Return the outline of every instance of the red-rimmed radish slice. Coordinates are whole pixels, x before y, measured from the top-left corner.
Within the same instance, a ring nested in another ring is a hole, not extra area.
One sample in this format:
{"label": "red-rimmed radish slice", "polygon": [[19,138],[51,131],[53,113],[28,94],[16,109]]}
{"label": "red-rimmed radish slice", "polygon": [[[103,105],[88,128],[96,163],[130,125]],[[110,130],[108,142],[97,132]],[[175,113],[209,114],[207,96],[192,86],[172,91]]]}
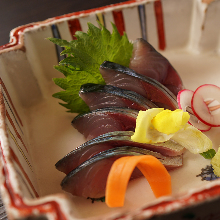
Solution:
{"label": "red-rimmed radish slice", "polygon": [[210,126],[216,127],[220,126],[220,87],[210,84],[204,84],[196,89],[193,95],[191,103],[192,109],[194,113],[198,118],[200,120],[204,123]]}
{"label": "red-rimmed radish slice", "polygon": [[186,109],[189,105],[191,108],[191,100],[194,92],[190,90],[186,89],[179,91],[178,95],[177,96],[177,100],[179,108],[183,110],[184,111],[186,111]]}
{"label": "red-rimmed radish slice", "polygon": [[201,131],[205,132],[211,129],[211,126],[205,124],[198,119],[194,114],[191,107],[191,102],[193,95],[194,92],[190,90],[186,89],[184,89],[179,92],[177,96],[177,100],[179,108],[183,110],[184,112],[188,112],[190,114],[190,118],[189,123],[194,126]]}

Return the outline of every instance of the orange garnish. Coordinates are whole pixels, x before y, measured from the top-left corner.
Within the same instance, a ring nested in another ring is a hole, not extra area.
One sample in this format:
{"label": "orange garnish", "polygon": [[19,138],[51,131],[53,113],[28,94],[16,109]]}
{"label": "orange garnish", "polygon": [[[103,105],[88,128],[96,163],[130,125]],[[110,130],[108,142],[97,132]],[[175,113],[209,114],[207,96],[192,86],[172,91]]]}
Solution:
{"label": "orange garnish", "polygon": [[110,207],[121,207],[124,205],[124,201],[126,189],[131,175],[136,165],[143,174],[148,181],[155,196],[156,197],[170,195],[172,190],[171,187],[171,178],[168,172],[162,163],[158,159],[153,156],[149,155],[144,155],[142,156],[130,156],[122,157],[115,161],[110,170],[107,181],[106,188],[106,199],[105,197],[106,204]]}

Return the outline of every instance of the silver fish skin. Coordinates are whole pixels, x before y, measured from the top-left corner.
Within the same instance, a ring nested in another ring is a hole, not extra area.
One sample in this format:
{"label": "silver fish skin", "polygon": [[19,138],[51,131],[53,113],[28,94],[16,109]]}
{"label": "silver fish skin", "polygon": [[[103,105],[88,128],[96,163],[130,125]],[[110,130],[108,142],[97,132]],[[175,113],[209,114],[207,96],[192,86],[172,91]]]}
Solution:
{"label": "silver fish skin", "polygon": [[112,62],[106,61],[100,65],[100,72],[105,80],[106,84],[133,91],[141,95],[152,102],[159,107],[167,109],[174,110],[178,108],[176,97],[169,89],[156,80],[141,74],[136,73],[135,71],[127,67]]}
{"label": "silver fish skin", "polygon": [[58,161],[55,165],[58,170],[67,174],[78,166],[82,163],[90,158],[95,155],[103,151],[111,149],[118,147],[127,146],[135,147],[146,150],[149,150],[171,159],[174,157],[182,155],[185,150],[185,148],[172,140],[172,139],[168,141],[163,143],[153,144],[145,144],[137,142],[132,141],[131,136],[135,133],[131,131],[116,131],[114,132],[110,132],[99,136],[86,142],[75,149]]}
{"label": "silver fish skin", "polygon": [[132,57],[130,61],[129,67],[138,73],[152,78],[158,81],[165,86],[171,91],[172,91],[174,95],[177,95],[180,90],[184,89],[184,87],[181,78],[177,72],[166,58],[161,54],[151,45],[145,40],[141,38],[139,38],[134,42],[133,47],[133,52]]}
{"label": "silver fish skin", "polygon": [[[124,156],[128,156],[151,155],[157,157],[164,165],[168,170],[180,167],[182,166],[182,156],[178,156],[171,159],[161,155],[155,152],[152,152],[148,150],[139,148],[127,146],[116,148],[104,151],[100,153],[85,161],[76,168],[69,173],[67,175],[63,180],[61,184],[63,190],[70,193],[75,196],[79,196],[87,198],[87,197],[94,198],[99,198],[105,196],[105,190],[107,178],[111,167],[115,160],[119,158]],[[131,180],[138,178],[142,176],[141,172],[137,168],[132,172]]]}
{"label": "silver fish skin", "polygon": [[139,112],[138,110],[131,109],[127,108],[115,107],[113,108],[109,108],[97,109],[92,111],[88,113],[81,114],[77,116],[73,119],[71,123],[74,128],[76,129],[88,140],[92,139],[98,136],[109,132],[120,131],[134,131],[136,126],[136,119]]}
{"label": "silver fish skin", "polygon": [[81,86],[81,88],[79,92],[79,95],[85,102],[89,107],[91,111],[92,110],[109,107],[125,107],[138,110],[146,110],[151,108],[155,108],[159,107],[157,106],[153,103],[139,94],[135,92],[128,90],[122,89],[114,86],[108,85],[104,85],[89,83]]}

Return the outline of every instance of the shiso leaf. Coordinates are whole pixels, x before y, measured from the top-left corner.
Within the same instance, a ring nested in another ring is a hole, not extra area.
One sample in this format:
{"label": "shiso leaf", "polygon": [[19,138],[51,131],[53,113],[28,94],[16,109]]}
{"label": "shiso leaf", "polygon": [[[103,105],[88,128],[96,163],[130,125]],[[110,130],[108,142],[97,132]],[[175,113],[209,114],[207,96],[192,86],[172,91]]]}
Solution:
{"label": "shiso leaf", "polygon": [[214,149],[211,149],[205,152],[201,153],[200,154],[206,159],[211,159],[215,156],[216,152]]}
{"label": "shiso leaf", "polygon": [[88,107],[85,103],[79,96],[79,91],[82,84],[88,83],[105,84],[105,82],[100,73],[99,70],[100,65],[106,60],[120,64],[128,67],[132,54],[133,44],[129,42],[126,33],[122,37],[119,33],[115,25],[112,23],[113,29],[112,34],[103,26],[101,24],[101,29],[88,22],[88,29],[87,33],[78,31],[74,34],[77,39],[69,42],[65,40],[54,38],[47,38],[53,43],[65,48],[60,55],[67,54],[67,58],[64,59],[58,64],[54,68],[64,74],[64,78],[57,78],[53,79],[54,83],[62,89],[60,92],[53,94],[53,97],[60,99],[66,103],[59,103],[69,110],[67,112],[78,113],[84,113],[89,111]]}
{"label": "shiso leaf", "polygon": [[62,39],[54,38],[48,38],[50,41],[57,45],[61,47],[71,47],[71,46],[70,42],[67,41]]}

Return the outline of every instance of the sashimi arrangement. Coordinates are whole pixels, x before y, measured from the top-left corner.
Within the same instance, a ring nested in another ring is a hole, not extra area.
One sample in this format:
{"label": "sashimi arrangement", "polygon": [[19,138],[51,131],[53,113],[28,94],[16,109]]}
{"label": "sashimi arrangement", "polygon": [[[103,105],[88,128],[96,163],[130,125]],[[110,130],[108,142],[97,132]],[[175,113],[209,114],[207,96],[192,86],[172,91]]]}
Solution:
{"label": "sashimi arrangement", "polygon": [[[173,170],[183,166],[183,154],[186,149],[193,153],[201,153],[204,157],[212,159],[212,164],[217,176],[220,169],[217,160],[220,153],[213,150],[211,140],[200,131],[208,131],[212,126],[220,126],[220,122],[209,111],[218,111],[219,107],[214,100],[218,99],[216,90],[220,88],[209,85],[213,97],[212,101],[207,96],[203,85],[194,92],[184,89],[181,78],[166,58],[158,52],[144,39],[137,39],[134,43],[130,43],[125,33],[122,37],[114,24],[112,34],[104,27],[99,28],[89,23],[88,33],[76,32],[76,40],[69,42],[59,39],[49,39],[54,43],[66,49],[61,53],[68,56],[55,68],[64,74],[65,78],[54,79],[55,83],[64,90],[52,95],[67,103],[60,103],[71,112],[80,113],[72,121],[73,127],[83,134],[87,141],[56,162],[56,169],[67,174],[61,183],[62,189],[76,196],[80,196],[94,200],[106,198],[106,204],[110,207],[123,206],[126,187],[129,180],[135,179],[145,175],[156,197],[167,195],[171,195],[171,180],[169,174]],[[209,105],[214,103],[214,107]],[[119,186],[120,190],[114,186]]]}

